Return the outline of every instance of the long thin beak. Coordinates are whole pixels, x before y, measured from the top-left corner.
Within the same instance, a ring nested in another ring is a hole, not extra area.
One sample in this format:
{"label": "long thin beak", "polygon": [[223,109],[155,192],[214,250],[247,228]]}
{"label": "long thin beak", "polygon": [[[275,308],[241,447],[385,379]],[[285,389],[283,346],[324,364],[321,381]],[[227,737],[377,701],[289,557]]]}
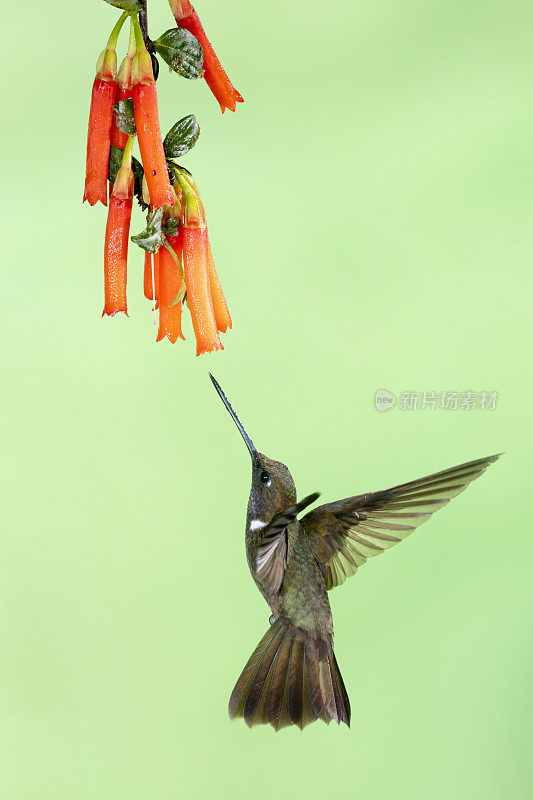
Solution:
{"label": "long thin beak", "polygon": [[241,435],[244,440],[253,460],[257,452],[258,452],[253,443],[226,396],[218,383],[211,373],[208,374],[213,384],[221,399],[236,425],[241,434]]}

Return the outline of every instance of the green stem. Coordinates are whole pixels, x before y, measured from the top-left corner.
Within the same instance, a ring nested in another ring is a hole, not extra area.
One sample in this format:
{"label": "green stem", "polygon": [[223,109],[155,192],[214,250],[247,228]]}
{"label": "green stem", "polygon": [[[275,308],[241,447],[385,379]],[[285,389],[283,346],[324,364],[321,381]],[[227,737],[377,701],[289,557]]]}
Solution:
{"label": "green stem", "polygon": [[182,191],[183,199],[183,214],[184,224],[187,228],[191,222],[191,227],[206,227],[204,214],[199,196],[197,192],[191,185],[187,179],[186,175],[172,162],[172,170],[179,185]]}
{"label": "green stem", "polygon": [[190,185],[183,176],[180,170],[174,167],[177,166],[173,164],[173,171],[177,181],[183,193],[184,199],[186,204],[193,204],[196,200],[196,196]]}
{"label": "green stem", "polygon": [[139,21],[138,14],[136,13],[131,15],[131,18],[134,29],[135,41],[138,54],[141,51],[146,49]]}
{"label": "green stem", "polygon": [[112,31],[108,41],[107,46],[110,49],[115,49],[118,39],[120,32],[125,21],[129,17],[129,12],[124,11],[117,22]]}
{"label": "green stem", "polygon": [[133,18],[133,14],[130,17],[130,33],[128,49],[128,56],[132,58],[135,54],[136,49],[136,45],[135,28]]}
{"label": "green stem", "polygon": [[131,170],[132,152],[134,143],[136,138],[135,134],[129,136],[123,153],[122,162],[122,166],[127,165]]}

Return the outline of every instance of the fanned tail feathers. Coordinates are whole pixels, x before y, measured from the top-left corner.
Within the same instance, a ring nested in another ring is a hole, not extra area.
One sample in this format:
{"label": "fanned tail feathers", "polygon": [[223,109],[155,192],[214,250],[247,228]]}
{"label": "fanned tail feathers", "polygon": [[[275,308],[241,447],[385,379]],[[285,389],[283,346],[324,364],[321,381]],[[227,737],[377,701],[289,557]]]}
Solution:
{"label": "fanned tail feathers", "polygon": [[327,723],[333,720],[350,724],[350,704],[331,644],[293,625],[286,618],[279,618],[268,630],[249,659],[234,688],[229,703],[229,718],[243,717],[247,725],[271,724],[275,731],[292,724],[302,728],[320,718]]}

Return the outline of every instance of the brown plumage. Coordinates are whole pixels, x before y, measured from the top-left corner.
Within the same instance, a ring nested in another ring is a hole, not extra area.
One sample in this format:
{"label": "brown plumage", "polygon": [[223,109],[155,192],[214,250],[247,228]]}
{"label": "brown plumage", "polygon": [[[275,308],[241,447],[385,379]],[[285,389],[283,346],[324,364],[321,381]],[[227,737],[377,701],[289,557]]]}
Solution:
{"label": "brown plumage", "polygon": [[252,483],[248,506],[245,541],[248,562],[254,581],[273,612],[272,624],[250,657],[235,686],[229,702],[229,718],[242,717],[248,726],[270,724],[276,731],[291,724],[302,728],[318,719],[350,725],[350,703],[333,649],[333,626],[328,591],[342,583],[370,558],[383,552],[406,537],[483,473],[498,455],[472,461],[389,489],[351,497],[317,507],[298,520],[298,515],[319,497],[316,492],[297,503],[294,482],[286,466],[258,452],[215,379],[211,376],[214,385],[244,438],[252,459]]}
{"label": "brown plumage", "polygon": [[319,661],[319,649],[308,633],[294,626],[285,618],[280,618],[273,623],[248,661],[232,693],[229,704],[229,717],[243,717],[248,726],[269,723],[277,730],[288,725],[294,724],[302,728],[319,718],[327,722],[332,719],[349,724],[350,716],[350,703],[332,650]]}

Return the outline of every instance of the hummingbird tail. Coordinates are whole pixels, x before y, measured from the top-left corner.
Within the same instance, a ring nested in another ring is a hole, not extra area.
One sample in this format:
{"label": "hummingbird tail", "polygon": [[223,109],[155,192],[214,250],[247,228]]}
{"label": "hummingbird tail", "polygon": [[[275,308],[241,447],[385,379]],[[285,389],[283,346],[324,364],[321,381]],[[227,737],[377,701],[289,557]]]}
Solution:
{"label": "hummingbird tail", "polygon": [[229,718],[243,717],[248,726],[270,723],[275,730],[295,724],[302,729],[319,718],[328,723],[332,720],[350,725],[350,704],[332,647],[331,642],[293,625],[286,618],[278,618],[265,634],[252,654],[236,684],[229,702]]}

